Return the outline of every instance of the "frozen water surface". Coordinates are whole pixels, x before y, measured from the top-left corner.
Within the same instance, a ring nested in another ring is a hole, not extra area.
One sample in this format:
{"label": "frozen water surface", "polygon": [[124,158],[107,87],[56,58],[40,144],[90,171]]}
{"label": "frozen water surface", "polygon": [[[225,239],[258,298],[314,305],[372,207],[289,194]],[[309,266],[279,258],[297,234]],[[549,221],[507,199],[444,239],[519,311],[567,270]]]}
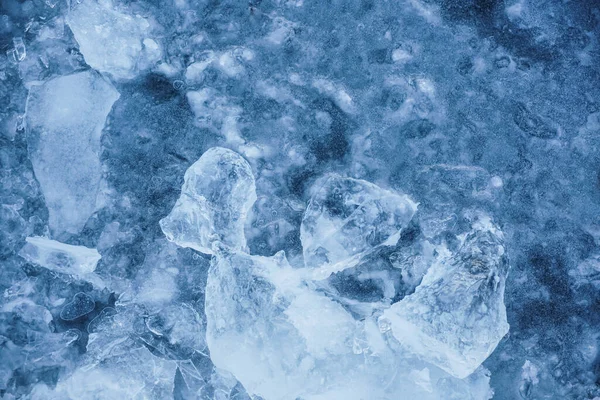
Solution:
{"label": "frozen water surface", "polygon": [[167,0],[1,0],[0,5],[0,399],[297,400],[479,400],[599,400],[600,199],[600,5],[592,0],[575,2],[519,0],[465,1]]}

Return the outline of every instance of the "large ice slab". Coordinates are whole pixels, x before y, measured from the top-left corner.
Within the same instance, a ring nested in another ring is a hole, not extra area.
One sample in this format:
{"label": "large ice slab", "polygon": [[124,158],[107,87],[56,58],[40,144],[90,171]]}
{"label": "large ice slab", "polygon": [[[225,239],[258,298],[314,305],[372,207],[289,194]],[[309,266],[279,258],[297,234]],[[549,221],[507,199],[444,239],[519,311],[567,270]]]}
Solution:
{"label": "large ice slab", "polygon": [[101,145],[100,141],[103,127],[114,102],[119,98],[119,94],[113,86],[94,71],[86,71],[53,79],[41,85],[35,85],[31,87],[27,101],[26,120],[28,148],[36,177],[40,184],[49,212],[49,225],[54,237],[64,232],[75,234],[81,230],[90,216],[96,209],[96,199],[102,175],[100,160]]}
{"label": "large ice slab", "polygon": [[93,283],[102,286],[100,278],[94,274],[97,264],[101,257],[97,250],[81,246],[70,245],[46,238],[42,237],[27,237],[26,243],[20,251],[19,255],[28,261],[53,271],[74,276],[80,279],[87,280]]}
{"label": "large ice slab", "polygon": [[244,228],[246,216],[256,199],[256,190],[254,177],[250,165],[238,154],[228,149],[216,147],[208,150],[186,171],[181,194],[170,214],[160,221],[160,225],[167,238],[182,247],[189,247],[207,254],[213,254],[212,246],[214,242],[220,242],[234,249],[242,249],[246,247]]}
{"label": "large ice slab", "polygon": [[72,2],[70,11],[67,17],[67,22],[80,46],[80,50],[89,65],[101,72],[110,74],[117,79],[130,79],[135,77],[138,69],[143,69],[160,59],[162,52],[158,43],[150,37],[151,25],[147,20],[138,15],[134,15],[115,4],[110,0],[83,0],[85,1]]}
{"label": "large ice slab", "polygon": [[406,297],[386,310],[380,320],[381,326],[390,326],[394,337],[404,346],[424,360],[441,368],[456,377],[463,378],[474,372],[492,352],[509,329],[504,302],[504,291],[506,275],[508,270],[508,261],[505,251],[502,232],[487,219],[482,219],[466,236],[457,252],[445,260],[431,267],[414,294]]}
{"label": "large ice slab", "polygon": [[316,183],[311,200],[302,220],[301,233],[305,266],[314,267],[326,264],[336,264],[387,242],[397,240],[401,229],[406,226],[416,212],[417,206],[409,197],[379,187],[367,181],[341,177],[335,174],[329,174]]}

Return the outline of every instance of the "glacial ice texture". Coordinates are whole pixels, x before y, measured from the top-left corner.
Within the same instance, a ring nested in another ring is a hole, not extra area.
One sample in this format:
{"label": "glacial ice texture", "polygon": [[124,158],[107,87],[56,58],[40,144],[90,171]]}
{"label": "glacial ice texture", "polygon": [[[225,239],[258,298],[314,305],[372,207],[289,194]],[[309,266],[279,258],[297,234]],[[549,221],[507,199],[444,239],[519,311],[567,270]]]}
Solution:
{"label": "glacial ice texture", "polygon": [[600,302],[600,140],[600,9],[597,1],[519,0],[489,1],[406,0],[400,1],[226,0],[1,0],[0,5],[0,399],[268,400],[273,399],[600,400],[599,306]]}

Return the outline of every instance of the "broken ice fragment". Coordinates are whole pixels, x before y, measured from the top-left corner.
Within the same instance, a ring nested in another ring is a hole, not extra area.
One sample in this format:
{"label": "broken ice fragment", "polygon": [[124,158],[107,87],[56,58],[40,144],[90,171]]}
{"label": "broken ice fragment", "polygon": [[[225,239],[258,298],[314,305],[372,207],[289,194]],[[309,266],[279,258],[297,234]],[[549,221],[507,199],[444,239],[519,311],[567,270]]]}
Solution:
{"label": "broken ice fragment", "polygon": [[42,237],[27,237],[26,243],[18,254],[30,262],[56,272],[72,275],[80,279],[87,280],[102,287],[100,278],[93,274],[97,264],[101,257],[97,250],[81,246],[70,245]]}
{"label": "broken ice fragment", "polygon": [[26,118],[28,149],[36,177],[40,184],[49,212],[49,226],[54,236],[64,232],[75,234],[81,230],[90,216],[96,209],[96,200],[102,174],[100,160],[101,145],[100,140],[103,127],[114,102],[119,98],[119,94],[114,87],[97,73],[89,70],[83,72],[59,77],[31,87],[27,101]]}
{"label": "broken ice fragment", "polygon": [[32,399],[46,399],[50,398],[65,399],[150,399],[155,400],[172,398],[174,376],[177,366],[175,362],[154,356],[146,347],[139,345],[132,345],[130,341],[121,338],[105,356],[101,363],[90,363],[81,367],[65,380],[59,381],[52,393],[44,393],[40,396],[33,396]]}
{"label": "broken ice fragment", "polygon": [[110,74],[116,79],[133,79],[136,75],[136,69],[145,67],[161,58],[161,50],[157,43],[153,40],[148,41],[151,29],[150,22],[138,15],[131,15],[110,0],[84,0],[86,1],[71,2],[71,8],[67,18],[67,22],[80,46],[80,50],[88,64],[93,68],[101,72]]}
{"label": "broken ice fragment", "polygon": [[92,297],[82,292],[75,294],[71,302],[67,303],[63,308],[60,314],[60,318],[66,321],[71,321],[88,314],[93,311],[95,307],[95,303]]}
{"label": "broken ice fragment", "polygon": [[26,55],[26,48],[22,37],[15,37],[14,39],[13,37],[13,42],[15,53],[16,58],[18,61],[22,61],[25,59]]}
{"label": "broken ice fragment", "polygon": [[79,274],[83,275],[94,271],[98,262],[101,258],[97,250],[85,247],[66,244],[53,240],[42,237],[27,237],[26,244],[21,250],[19,254],[30,262],[34,263],[52,270],[63,273]]}
{"label": "broken ice fragment", "polygon": [[467,235],[457,253],[445,260],[431,267],[415,293],[406,297],[384,312],[380,320],[380,324],[390,324],[393,335],[402,345],[425,360],[441,368],[457,378],[464,378],[476,370],[491,353],[509,329],[503,297],[508,264],[501,231],[488,220],[475,228]]}
{"label": "broken ice fragment", "polygon": [[234,249],[242,249],[246,247],[246,241],[244,233],[244,225],[247,214],[256,199],[255,182],[250,165],[238,154],[228,149],[216,147],[205,152],[186,172],[181,194],[170,214],[160,221],[160,226],[167,239],[182,247],[188,247],[209,254],[213,253],[212,247],[214,242],[220,242]]}
{"label": "broken ice fragment", "polygon": [[315,185],[315,190],[305,213],[301,226],[301,239],[303,247],[305,266],[315,267],[325,264],[336,264],[387,242],[397,240],[401,229],[407,226],[417,209],[417,205],[408,197],[379,187],[366,181],[342,177],[331,173]]}

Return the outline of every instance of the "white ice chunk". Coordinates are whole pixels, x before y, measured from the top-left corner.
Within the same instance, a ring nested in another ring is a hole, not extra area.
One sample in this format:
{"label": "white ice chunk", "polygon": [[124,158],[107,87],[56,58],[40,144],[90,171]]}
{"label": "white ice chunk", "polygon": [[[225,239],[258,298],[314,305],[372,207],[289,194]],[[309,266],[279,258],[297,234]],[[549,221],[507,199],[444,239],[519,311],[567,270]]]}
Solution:
{"label": "white ice chunk", "polygon": [[104,124],[113,104],[119,97],[117,90],[97,73],[91,70],[50,80],[41,85],[35,85],[31,87],[27,101],[26,117],[28,148],[34,171],[43,192],[49,212],[49,226],[54,236],[64,232],[75,234],[79,232],[96,209],[96,200],[102,174],[100,160],[101,145],[100,140]]}
{"label": "white ice chunk", "polygon": [[101,256],[96,249],[62,243],[57,241],[42,237],[27,237],[25,246],[20,250],[19,255],[28,261],[57,272],[81,276],[94,272]]}
{"label": "white ice chunk", "polygon": [[138,15],[132,15],[126,10],[116,5],[110,0],[84,0],[71,2],[71,9],[67,17],[67,22],[80,46],[80,50],[88,64],[99,71],[110,74],[116,79],[130,79],[136,77],[136,69],[142,69],[159,60],[163,54],[157,42],[149,38],[152,29],[149,21]]}
{"label": "white ice chunk", "polygon": [[239,154],[224,148],[215,147],[208,150],[186,171],[181,194],[170,214],[160,221],[160,226],[167,239],[182,247],[189,247],[207,254],[212,254],[212,244],[217,241],[238,250],[247,247],[244,232],[244,225],[246,217],[256,199],[256,186],[250,165]]}
{"label": "white ice chunk", "polygon": [[303,218],[301,228],[301,239],[303,247],[305,266],[312,267],[343,262],[390,240],[397,240],[401,229],[407,226],[418,206],[408,197],[379,187],[366,181],[343,177],[330,173],[316,184],[314,192]]}
{"label": "white ice chunk", "polygon": [[459,250],[452,256],[431,267],[414,294],[406,297],[384,312],[380,320],[381,326],[390,326],[394,337],[404,346],[424,360],[441,368],[457,378],[464,378],[474,372],[493,351],[509,329],[503,297],[508,264],[504,248],[502,232],[488,221],[478,226],[466,236]]}

